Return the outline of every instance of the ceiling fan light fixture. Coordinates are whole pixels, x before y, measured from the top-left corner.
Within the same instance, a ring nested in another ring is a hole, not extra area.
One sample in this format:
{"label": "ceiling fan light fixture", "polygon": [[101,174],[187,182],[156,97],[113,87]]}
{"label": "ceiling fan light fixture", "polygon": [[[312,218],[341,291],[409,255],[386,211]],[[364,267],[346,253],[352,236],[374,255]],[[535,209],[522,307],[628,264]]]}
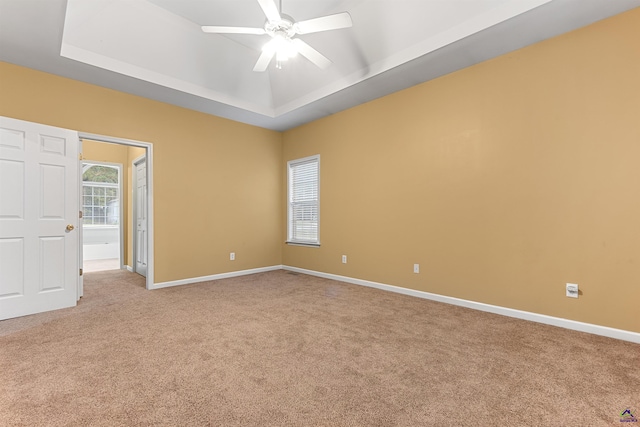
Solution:
{"label": "ceiling fan light fixture", "polygon": [[296,22],[292,17],[280,13],[282,4],[279,9],[275,0],[257,0],[267,19],[264,28],[230,27],[224,26],[202,26],[202,31],[207,33],[269,35],[272,39],[263,46],[261,54],[252,71],[261,72],[266,71],[271,60],[275,57],[277,68],[281,68],[282,62],[294,57],[299,53],[304,57],[321,69],[325,69],[331,65],[331,61],[315,49],[299,38],[294,38],[298,34],[307,34],[352,27],[352,21],[348,12],[344,12]]}
{"label": "ceiling fan light fixture", "polygon": [[275,54],[277,61],[285,61],[296,56],[298,53],[297,49],[290,39],[285,36],[281,35],[275,35],[269,42],[265,44],[262,50],[268,52]]}

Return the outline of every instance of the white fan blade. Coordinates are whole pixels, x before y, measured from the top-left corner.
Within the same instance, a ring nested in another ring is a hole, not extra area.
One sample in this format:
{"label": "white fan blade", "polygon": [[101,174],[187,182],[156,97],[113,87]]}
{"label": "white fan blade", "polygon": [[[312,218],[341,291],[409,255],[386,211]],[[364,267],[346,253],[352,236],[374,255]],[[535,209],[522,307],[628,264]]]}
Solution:
{"label": "white fan blade", "polygon": [[243,34],[262,35],[267,34],[263,28],[236,27],[218,26],[202,26],[202,31],[206,33],[212,33],[235,34]]}
{"label": "white fan blade", "polygon": [[272,59],[275,54],[275,50],[271,49],[264,49],[254,67],[253,71],[258,72],[264,72],[267,68]]}
{"label": "white fan blade", "polygon": [[258,0],[258,2],[269,22],[280,21],[281,17],[276,4],[275,0]]}
{"label": "white fan blade", "polygon": [[330,15],[313,19],[297,22],[295,25],[296,32],[299,34],[306,34],[324,31],[351,27],[353,25],[351,17],[348,12],[343,12],[338,14]]}
{"label": "white fan blade", "polygon": [[328,68],[332,63],[331,61],[315,49],[300,39],[292,39],[292,42],[295,46],[299,53],[304,56],[313,63],[317,66],[322,69]]}

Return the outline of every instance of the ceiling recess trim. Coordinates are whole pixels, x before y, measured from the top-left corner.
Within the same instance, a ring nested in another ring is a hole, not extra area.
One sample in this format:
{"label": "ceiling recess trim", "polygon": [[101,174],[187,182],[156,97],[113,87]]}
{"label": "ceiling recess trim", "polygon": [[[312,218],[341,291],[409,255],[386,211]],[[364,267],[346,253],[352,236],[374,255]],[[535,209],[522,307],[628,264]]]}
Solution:
{"label": "ceiling recess trim", "polygon": [[433,37],[421,41],[405,49],[368,66],[368,71],[358,70],[343,78],[284,105],[275,107],[275,117],[285,114],[337,92],[383,73],[415,59],[428,54],[512,18],[550,2],[554,0],[527,0],[507,3],[475,17],[463,23],[439,33]]}
{"label": "ceiling recess trim", "polygon": [[[176,75],[172,75],[146,67],[142,61],[135,64],[124,59],[116,57],[119,53],[117,49],[101,51],[105,44],[99,44],[95,49],[84,44],[84,32],[89,31],[86,21],[99,14],[100,6],[92,6],[81,0],[68,0],[60,53],[62,57],[176,90],[185,93],[272,118],[276,118],[291,112],[423,56],[505,21],[543,5],[554,0],[521,0],[504,3],[455,26],[447,29],[427,39],[419,40],[414,44],[363,68],[350,73],[322,86],[306,92],[290,101],[277,106],[272,99],[261,99],[255,102],[250,99],[210,88]],[[109,7],[135,7],[136,13],[142,13],[145,19],[160,27],[163,23],[186,33],[200,32],[199,27],[194,23],[159,6],[144,0],[130,0],[122,3],[110,3]],[[126,15],[126,9],[118,12]]]}

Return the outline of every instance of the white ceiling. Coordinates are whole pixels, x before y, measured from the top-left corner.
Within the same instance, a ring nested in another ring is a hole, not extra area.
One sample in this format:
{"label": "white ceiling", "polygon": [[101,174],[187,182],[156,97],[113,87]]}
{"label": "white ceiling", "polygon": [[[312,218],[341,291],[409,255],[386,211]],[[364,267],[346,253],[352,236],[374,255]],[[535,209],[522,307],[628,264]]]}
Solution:
{"label": "white ceiling", "polygon": [[263,27],[265,18],[257,0],[0,0],[0,60],[271,129],[284,130],[411,86],[639,6],[639,0],[282,0],[282,12],[300,21],[347,10],[354,21],[352,28],[298,36],[334,62],[330,68],[321,71],[301,55],[286,62],[277,70],[274,61],[264,73],[252,72],[253,67],[270,36],[205,34],[200,25]]}

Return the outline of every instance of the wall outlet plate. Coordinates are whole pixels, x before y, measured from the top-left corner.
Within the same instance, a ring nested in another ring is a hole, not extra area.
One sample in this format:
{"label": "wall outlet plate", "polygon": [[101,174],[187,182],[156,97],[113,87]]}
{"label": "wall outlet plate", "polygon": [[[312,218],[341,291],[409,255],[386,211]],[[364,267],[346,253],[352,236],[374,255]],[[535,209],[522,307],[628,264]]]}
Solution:
{"label": "wall outlet plate", "polygon": [[419,264],[414,264],[413,268],[413,272],[416,273],[416,274],[420,272],[419,268]]}
{"label": "wall outlet plate", "polygon": [[346,255],[342,255],[342,263],[346,264],[347,262],[347,257]]}
{"label": "wall outlet plate", "polygon": [[578,298],[579,294],[579,289],[578,284],[566,283],[566,296],[569,297],[574,298]]}
{"label": "wall outlet plate", "polygon": [[235,260],[235,252],[231,252],[230,254],[230,258],[228,258],[232,261]]}

